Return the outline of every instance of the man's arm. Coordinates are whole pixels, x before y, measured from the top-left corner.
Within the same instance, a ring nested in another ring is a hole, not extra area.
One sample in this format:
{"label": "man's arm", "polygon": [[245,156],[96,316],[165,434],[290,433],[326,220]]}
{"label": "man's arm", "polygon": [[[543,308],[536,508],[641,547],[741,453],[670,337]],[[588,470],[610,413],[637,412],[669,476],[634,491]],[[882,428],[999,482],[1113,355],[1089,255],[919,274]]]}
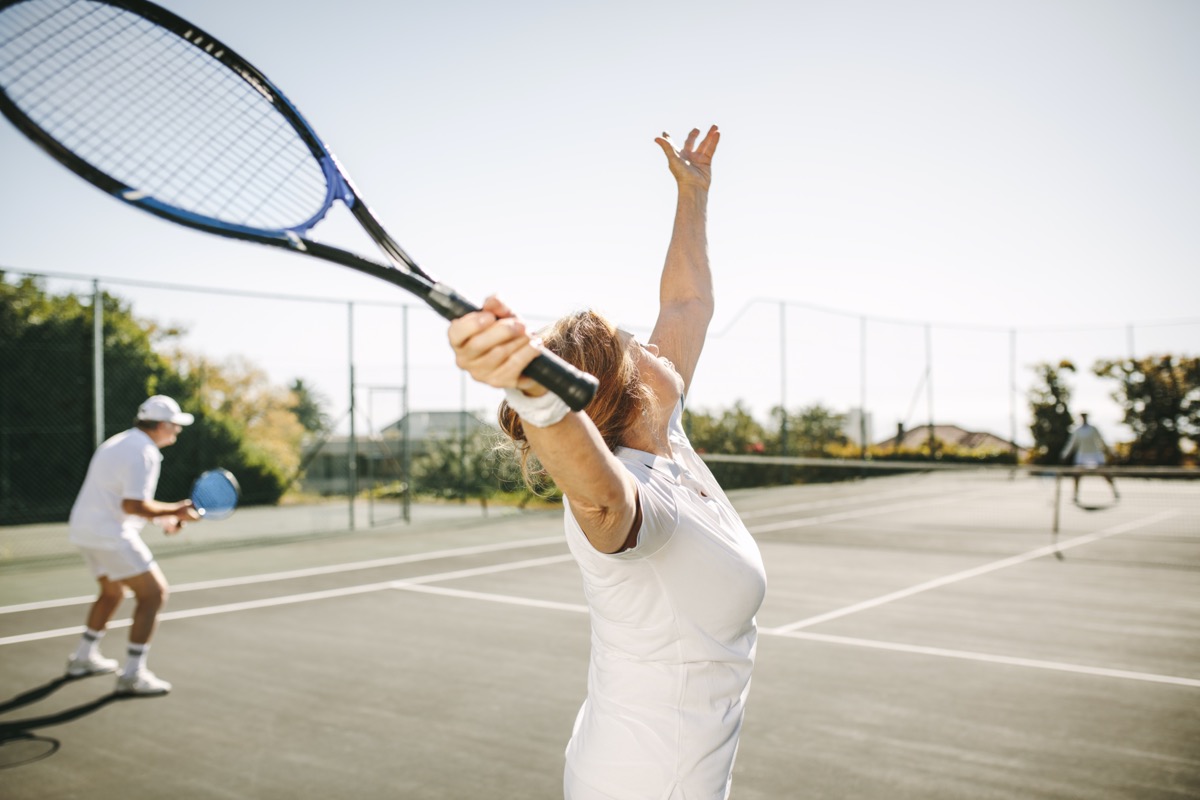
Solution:
{"label": "man's arm", "polygon": [[1060,460],[1065,460],[1075,448],[1077,445],[1077,432],[1072,431],[1065,446],[1064,447],[1060,455]]}
{"label": "man's arm", "polygon": [[195,510],[190,499],[169,503],[153,500],[131,499],[127,498],[122,500],[122,509],[125,514],[152,519],[159,517],[172,517],[182,521],[196,520],[200,519],[199,515]]}

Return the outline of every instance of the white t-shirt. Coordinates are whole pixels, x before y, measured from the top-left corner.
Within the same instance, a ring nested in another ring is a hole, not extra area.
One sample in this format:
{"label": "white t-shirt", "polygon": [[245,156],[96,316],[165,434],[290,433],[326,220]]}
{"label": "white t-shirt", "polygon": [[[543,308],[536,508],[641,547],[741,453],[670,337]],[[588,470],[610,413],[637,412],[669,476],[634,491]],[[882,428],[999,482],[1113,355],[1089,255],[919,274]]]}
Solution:
{"label": "white t-shirt", "polygon": [[624,447],[615,452],[637,481],[642,514],[637,546],[619,554],[601,554],[588,541],[566,504],[565,525],[568,544],[582,572],[592,629],[588,692],[566,751],[567,769],[565,783],[567,797],[591,797],[718,800],[727,796],[755,657],[757,636],[755,616],[765,596],[766,576],[759,550],[727,498],[683,433],[680,404],[670,420],[670,441],[674,461]]}
{"label": "white t-shirt", "polygon": [[123,499],[152,500],[156,491],[162,457],[161,451],[143,430],[132,428],[110,438],[101,445],[92,457],[84,482],[72,508],[69,519],[69,539],[76,545],[104,549],[114,548],[123,539],[137,538],[147,520],[139,516],[126,514],[122,509]]}
{"label": "white t-shirt", "polygon": [[1098,430],[1089,423],[1081,425],[1072,432],[1063,452],[1064,457],[1075,451],[1075,464],[1085,466],[1094,466],[1103,465],[1106,461],[1107,448]]}

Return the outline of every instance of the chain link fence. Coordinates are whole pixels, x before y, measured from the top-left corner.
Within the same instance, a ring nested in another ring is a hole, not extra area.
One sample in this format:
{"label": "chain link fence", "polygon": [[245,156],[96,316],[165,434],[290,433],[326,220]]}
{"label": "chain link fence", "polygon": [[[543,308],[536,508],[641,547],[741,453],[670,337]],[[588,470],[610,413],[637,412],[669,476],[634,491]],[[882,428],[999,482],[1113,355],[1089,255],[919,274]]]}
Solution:
{"label": "chain link fence", "polygon": [[[306,441],[281,503],[248,481],[246,505],[270,503],[271,509],[234,515],[243,522],[212,533],[210,541],[350,531],[411,520],[414,497],[456,499],[455,482],[467,493],[472,461],[486,451],[499,393],[468,381],[454,365],[445,342],[445,322],[422,306],[377,299],[307,297],[74,274],[2,270],[8,284],[32,277],[47,294],[69,298],[63,319],[43,320],[18,340],[0,331],[0,563],[68,551],[63,525],[97,443],[130,426],[136,407],[148,393],[180,391],[143,357],[131,335],[109,331],[100,339],[92,310],[97,302],[132,313],[160,353],[199,353],[220,364],[234,359],[261,369],[271,385],[283,388],[300,379],[322,401],[331,429]],[[1156,353],[1200,353],[1200,319],[1076,328],[1009,328],[944,324],[872,317],[768,297],[717,318],[689,397],[691,410],[717,412],[740,400],[758,420],[769,420],[772,408],[819,404],[854,418],[850,439],[879,443],[903,428],[951,424],[1027,445],[1033,364],[1071,359],[1080,367],[1072,408],[1087,409],[1112,438],[1120,438],[1120,411],[1110,396],[1112,387],[1087,373],[1094,360]],[[211,439],[186,433],[165,454],[159,497],[181,497],[200,470],[212,465]],[[415,464],[432,453],[442,473],[422,492]],[[421,513],[463,513],[458,505]],[[465,507],[473,515],[482,513],[477,503]],[[640,335],[647,331],[617,320]]]}

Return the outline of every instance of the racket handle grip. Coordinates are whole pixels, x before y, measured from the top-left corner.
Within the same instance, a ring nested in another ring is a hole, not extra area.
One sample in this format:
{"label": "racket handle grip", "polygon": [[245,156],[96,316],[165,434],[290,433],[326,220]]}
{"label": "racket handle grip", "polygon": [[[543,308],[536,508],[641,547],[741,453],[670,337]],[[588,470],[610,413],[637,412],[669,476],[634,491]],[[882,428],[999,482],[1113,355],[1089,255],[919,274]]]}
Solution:
{"label": "racket handle grip", "polygon": [[[598,380],[590,374],[578,369],[552,352],[545,351],[535,359],[522,372],[561,398],[572,411],[581,411],[590,403],[598,387]],[[481,309],[444,284],[436,284],[427,297],[428,302],[446,319],[452,320]]]}
{"label": "racket handle grip", "polygon": [[598,387],[598,380],[590,374],[582,371],[551,352],[545,351],[534,359],[522,373],[531,378],[561,398],[572,411],[582,411],[593,398]]}

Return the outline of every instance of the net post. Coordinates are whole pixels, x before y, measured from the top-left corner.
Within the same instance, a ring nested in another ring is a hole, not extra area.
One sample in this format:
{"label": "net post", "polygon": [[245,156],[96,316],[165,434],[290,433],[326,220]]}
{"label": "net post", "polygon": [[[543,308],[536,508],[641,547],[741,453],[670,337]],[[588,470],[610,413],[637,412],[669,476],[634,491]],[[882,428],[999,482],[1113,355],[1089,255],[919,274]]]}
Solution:
{"label": "net post", "polygon": [[1059,533],[1060,523],[1061,489],[1062,474],[1061,470],[1055,469],[1055,482],[1054,503],[1052,533],[1052,542],[1057,546],[1057,538]]}
{"label": "net post", "polygon": [[354,359],[354,302],[347,302],[348,371],[349,395],[349,430],[347,466],[348,522],[350,531],[356,530],[355,507],[357,491],[357,451],[356,428],[355,368]]}
{"label": "net post", "polygon": [[93,279],[92,307],[93,311],[93,383],[94,445],[97,449],[105,440],[105,400],[103,322],[103,296],[98,279]]}

